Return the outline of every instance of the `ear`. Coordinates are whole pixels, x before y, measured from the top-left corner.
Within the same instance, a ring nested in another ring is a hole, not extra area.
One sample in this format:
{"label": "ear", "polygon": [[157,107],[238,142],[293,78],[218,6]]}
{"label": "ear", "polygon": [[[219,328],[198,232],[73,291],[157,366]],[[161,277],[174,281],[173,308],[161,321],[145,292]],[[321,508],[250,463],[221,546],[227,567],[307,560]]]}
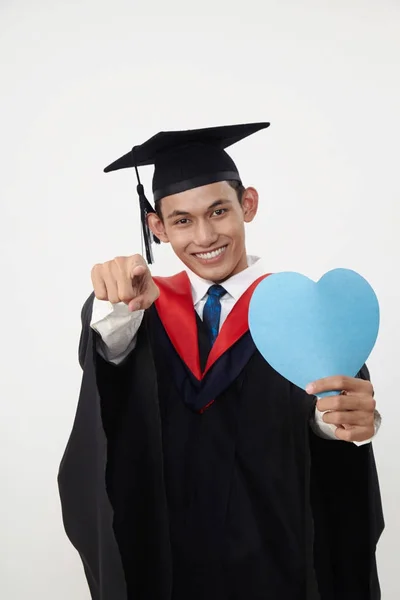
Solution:
{"label": "ear", "polygon": [[160,217],[155,213],[150,213],[147,217],[148,226],[153,234],[161,241],[165,243],[169,242],[168,236],[166,235],[165,228],[164,224]]}
{"label": "ear", "polygon": [[256,215],[258,208],[258,204],[259,196],[257,191],[255,188],[249,187],[244,191],[241,204],[245,222],[248,223],[252,221]]}

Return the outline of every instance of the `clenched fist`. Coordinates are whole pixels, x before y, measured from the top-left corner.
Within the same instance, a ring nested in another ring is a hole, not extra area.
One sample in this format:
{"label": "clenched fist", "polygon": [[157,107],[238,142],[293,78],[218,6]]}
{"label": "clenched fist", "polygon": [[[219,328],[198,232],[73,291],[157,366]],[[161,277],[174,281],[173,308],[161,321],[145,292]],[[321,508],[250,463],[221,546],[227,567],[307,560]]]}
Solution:
{"label": "clenched fist", "polygon": [[159,290],[152,277],[147,264],[142,256],[137,254],[129,257],[118,257],[113,260],[100,264],[95,265],[92,270],[91,275],[95,296],[100,300],[109,301],[114,304],[122,302],[128,305],[130,311],[149,308],[159,296]]}

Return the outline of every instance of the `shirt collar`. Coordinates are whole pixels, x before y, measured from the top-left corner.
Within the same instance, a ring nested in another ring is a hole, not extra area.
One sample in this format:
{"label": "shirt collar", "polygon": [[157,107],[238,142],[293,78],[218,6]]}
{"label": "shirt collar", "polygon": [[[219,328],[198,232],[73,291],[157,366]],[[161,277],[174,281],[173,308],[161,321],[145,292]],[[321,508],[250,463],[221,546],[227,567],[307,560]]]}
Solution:
{"label": "shirt collar", "polygon": [[[254,281],[266,273],[263,262],[259,257],[253,256],[247,256],[248,267],[242,271],[224,281],[222,285],[230,296],[236,301],[238,300]],[[187,272],[191,285],[194,307],[207,295],[209,287],[215,283],[202,278],[188,269]]]}

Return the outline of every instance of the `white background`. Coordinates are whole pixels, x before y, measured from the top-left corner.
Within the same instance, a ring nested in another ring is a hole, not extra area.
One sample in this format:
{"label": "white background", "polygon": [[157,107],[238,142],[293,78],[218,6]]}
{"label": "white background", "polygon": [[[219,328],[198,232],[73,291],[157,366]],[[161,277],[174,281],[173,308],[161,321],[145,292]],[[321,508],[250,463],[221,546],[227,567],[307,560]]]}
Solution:
{"label": "white background", "polygon": [[[338,0],[213,2],[71,0],[60,2],[37,0],[0,0],[1,254],[1,305],[0,450],[1,472],[0,517],[0,597],[5,600],[87,600],[89,596],[78,557],[63,533],[56,482],[58,465],[72,425],[80,382],[77,354],[81,306],[91,290],[90,269],[94,263],[141,250],[134,174],[128,171],[104,175],[102,167],[158,131],[267,120],[272,126],[231,149],[240,170],[245,184],[257,186],[261,197],[260,214],[248,231],[248,252],[264,255],[270,270],[294,269],[316,278],[332,267],[346,267],[358,270],[372,283],[381,301],[382,323],[379,340],[369,362],[384,423],[375,447],[380,475],[387,528],[379,546],[379,564],[384,600],[399,599],[400,480],[397,459],[400,453],[399,330],[399,265],[400,5],[398,0]],[[155,273],[171,274],[180,268],[167,246],[157,251]],[[143,178],[151,198],[151,169],[144,169]]]}

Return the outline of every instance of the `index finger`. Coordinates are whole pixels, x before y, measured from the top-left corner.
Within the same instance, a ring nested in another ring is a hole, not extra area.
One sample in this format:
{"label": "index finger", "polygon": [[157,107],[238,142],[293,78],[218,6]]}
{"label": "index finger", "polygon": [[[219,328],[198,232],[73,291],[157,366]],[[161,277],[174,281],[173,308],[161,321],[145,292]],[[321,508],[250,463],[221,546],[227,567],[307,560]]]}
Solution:
{"label": "index finger", "polygon": [[127,269],[127,275],[132,277],[134,276],[133,272],[139,267],[143,268],[143,272],[141,269],[138,273],[138,274],[142,274],[147,268],[147,264],[144,259],[140,254],[137,254],[130,256],[128,260],[126,265]]}
{"label": "index finger", "polygon": [[136,277],[139,277],[145,274],[147,270],[147,268],[143,265],[139,264],[135,264],[131,269],[131,273],[130,274],[132,279]]}

